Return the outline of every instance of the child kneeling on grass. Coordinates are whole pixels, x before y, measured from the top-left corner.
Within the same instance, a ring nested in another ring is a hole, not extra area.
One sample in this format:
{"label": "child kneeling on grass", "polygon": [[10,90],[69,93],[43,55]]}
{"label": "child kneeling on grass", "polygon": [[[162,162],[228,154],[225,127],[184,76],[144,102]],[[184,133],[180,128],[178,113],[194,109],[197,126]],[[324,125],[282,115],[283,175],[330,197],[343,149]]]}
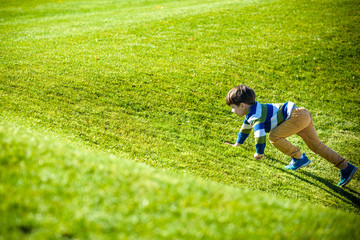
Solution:
{"label": "child kneeling on grass", "polygon": [[255,142],[256,152],[254,156],[258,160],[263,157],[266,143],[266,133],[270,132],[269,137],[270,142],[278,149],[285,154],[292,157],[292,161],[284,168],[294,170],[307,166],[310,162],[306,155],[285,139],[294,134],[298,134],[312,151],[319,155],[340,169],[340,182],[337,184],[342,187],[349,183],[357,171],[357,167],[349,163],[344,158],[321,142],[316,132],[312,116],[310,112],[304,108],[297,108],[293,102],[287,102],[283,105],[277,104],[261,104],[255,100],[255,94],[252,89],[244,85],[239,85],[228,92],[226,99],[226,103],[232,108],[232,112],[241,118],[245,115],[245,119],[239,133],[235,144],[226,143],[235,147],[243,144],[246,139],[249,135],[252,128],[254,128]]}

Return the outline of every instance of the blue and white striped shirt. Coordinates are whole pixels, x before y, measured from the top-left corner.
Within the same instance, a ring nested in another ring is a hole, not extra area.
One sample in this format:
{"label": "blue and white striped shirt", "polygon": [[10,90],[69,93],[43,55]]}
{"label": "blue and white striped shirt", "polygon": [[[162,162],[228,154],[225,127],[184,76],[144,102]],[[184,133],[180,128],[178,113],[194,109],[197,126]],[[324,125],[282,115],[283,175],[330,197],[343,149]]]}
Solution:
{"label": "blue and white striped shirt", "polygon": [[237,142],[242,145],[249,135],[252,129],[254,128],[255,144],[257,154],[264,154],[264,150],[266,145],[266,134],[276,127],[281,123],[289,118],[293,109],[295,108],[295,104],[292,102],[287,102],[284,104],[261,104],[258,102],[251,106],[249,113],[245,117],[245,119],[243,124],[238,135]]}

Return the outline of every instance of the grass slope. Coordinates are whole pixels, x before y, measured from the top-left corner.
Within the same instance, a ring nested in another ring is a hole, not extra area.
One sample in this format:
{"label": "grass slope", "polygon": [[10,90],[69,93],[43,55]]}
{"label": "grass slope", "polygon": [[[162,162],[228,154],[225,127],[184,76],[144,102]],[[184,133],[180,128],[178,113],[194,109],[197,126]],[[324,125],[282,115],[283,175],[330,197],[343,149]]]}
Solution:
{"label": "grass slope", "polygon": [[360,148],[359,69],[359,6],[357,0],[271,1],[210,1],[206,0],[190,1],[50,1],[0,1],[0,92],[1,116],[5,118],[20,118],[34,126],[62,132],[72,139],[80,139],[91,147],[116,155],[121,155],[157,168],[166,168],[244,189],[248,189],[350,212],[360,213],[360,188],[359,173],[347,188],[338,188],[339,174],[335,168],[319,157],[311,153],[297,137],[291,137],[292,141],[306,151],[312,162],[306,169],[295,172],[285,171],[283,166],[290,160],[268,144],[265,160],[256,161],[251,157],[255,151],[253,137],[249,138],[242,148],[233,149],[224,145],[223,140],[234,141],[241,121],[233,116],[223,100],[229,89],[240,83],[253,86],[260,102],[277,102],[294,101],[299,106],[307,107],[313,114],[320,137],[331,147],[355,164],[360,166]]}
{"label": "grass slope", "polygon": [[266,194],[240,190],[236,188],[206,181],[189,176],[183,176],[169,173],[103,153],[90,152],[78,143],[76,148],[62,142],[64,136],[47,132],[47,137],[13,123],[3,122],[0,127],[0,223],[0,239],[245,239],[354,239],[360,235],[360,230],[354,223],[360,220],[359,216],[279,198]]}

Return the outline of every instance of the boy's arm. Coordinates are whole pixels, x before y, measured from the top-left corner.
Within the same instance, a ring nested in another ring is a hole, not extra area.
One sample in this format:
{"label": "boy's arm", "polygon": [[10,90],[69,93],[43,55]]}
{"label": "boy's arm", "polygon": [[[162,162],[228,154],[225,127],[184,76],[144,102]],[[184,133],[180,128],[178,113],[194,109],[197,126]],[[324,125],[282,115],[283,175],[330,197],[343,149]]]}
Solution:
{"label": "boy's arm", "polygon": [[[255,144],[256,150],[256,154],[259,156],[264,154],[264,152],[266,144],[266,136],[264,123],[260,122],[256,122],[254,128]],[[256,158],[258,157],[253,156]]]}
{"label": "boy's arm", "polygon": [[238,137],[236,143],[239,145],[243,144],[245,140],[246,140],[250,133],[253,127],[251,126],[249,122],[245,119],[243,124],[238,134]]}
{"label": "boy's arm", "polygon": [[245,119],[243,124],[238,134],[238,137],[236,143],[233,144],[228,142],[225,142],[225,144],[235,147],[242,145],[249,135],[251,131],[252,127],[249,122]]}

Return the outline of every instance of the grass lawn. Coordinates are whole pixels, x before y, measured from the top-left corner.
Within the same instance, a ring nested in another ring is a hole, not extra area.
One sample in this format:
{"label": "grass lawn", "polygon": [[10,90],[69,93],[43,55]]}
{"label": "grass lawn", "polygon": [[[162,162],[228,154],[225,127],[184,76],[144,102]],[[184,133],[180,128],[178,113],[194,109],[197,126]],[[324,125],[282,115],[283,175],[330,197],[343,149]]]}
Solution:
{"label": "grass lawn", "polygon": [[[357,229],[360,210],[360,173],[344,188],[337,187],[340,172],[329,163],[312,153],[298,137],[290,137],[291,141],[305,151],[312,162],[308,167],[295,172],[286,171],[284,166],[291,160],[267,143],[264,157],[260,162],[252,158],[255,151],[253,135],[240,147],[235,149],[225,145],[224,141],[235,142],[242,120],[233,115],[224,100],[227,93],[235,85],[246,84],[254,89],[260,102],[292,102],[311,110],[321,140],[356,165],[360,167],[360,26],[360,3],[355,0],[272,1],[250,0],[184,0],[154,1],[66,0],[10,1],[0,0],[0,97],[1,135],[0,196],[3,201],[0,214],[6,223],[0,231],[15,237],[24,236],[35,239],[37,235],[47,239],[55,231],[55,238],[97,238],[105,232],[107,237],[132,238],[142,237],[173,238],[220,238],[226,232],[229,239],[253,234],[254,238],[268,234],[275,229],[278,237],[291,237],[287,231],[293,222],[308,239],[313,231],[318,238],[332,239],[331,234],[351,239],[354,235],[345,231]],[[260,227],[263,211],[265,222],[276,221],[257,236],[255,230]],[[150,231],[165,223],[173,224],[171,232]],[[355,220],[339,229],[335,227],[346,215]],[[119,227],[115,222],[132,222],[129,226]],[[238,233],[230,229],[241,224],[243,230]],[[170,210],[174,200],[176,205],[173,214]],[[208,233],[194,230],[210,228]],[[308,225],[298,225],[306,220],[310,220]],[[177,200],[191,198],[189,203]],[[221,215],[228,225],[222,225]],[[138,207],[144,200],[145,208]],[[62,218],[59,211],[66,212]]]}
{"label": "grass lawn", "polygon": [[[0,178],[1,182],[0,195],[0,239],[222,239],[355,239],[360,233],[357,223],[360,219],[359,215],[346,213],[293,200],[287,200],[264,193],[241,189],[192,177],[159,170],[111,155],[88,149],[78,142],[65,144],[67,136],[59,134],[54,135],[48,133],[46,137],[23,127],[14,127],[14,123],[9,120],[0,126]],[[62,143],[54,142],[53,138],[64,141]]]}

